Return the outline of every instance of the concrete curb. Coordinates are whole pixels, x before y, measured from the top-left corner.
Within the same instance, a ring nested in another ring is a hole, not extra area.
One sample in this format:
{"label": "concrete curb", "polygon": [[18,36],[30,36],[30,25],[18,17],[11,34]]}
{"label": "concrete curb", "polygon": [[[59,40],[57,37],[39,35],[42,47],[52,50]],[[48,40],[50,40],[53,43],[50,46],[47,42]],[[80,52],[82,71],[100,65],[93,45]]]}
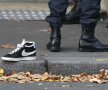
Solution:
{"label": "concrete curb", "polygon": [[96,61],[96,59],[100,59],[103,57],[96,57],[98,58],[94,57],[45,57],[43,58],[47,61],[48,65],[48,72],[54,74],[60,75],[60,74],[64,75],[79,74],[85,72],[88,74],[100,73],[99,72],[99,70],[102,69],[108,69],[108,61]]}
{"label": "concrete curb", "polygon": [[9,73],[14,71],[17,72],[28,72],[29,70],[33,70],[34,73],[42,73],[46,72],[45,65],[44,67],[45,63],[44,60],[43,60],[39,59],[41,60],[29,61],[25,61],[15,62],[11,62],[1,61],[0,63],[0,67],[4,69],[5,73]]}
{"label": "concrete curb", "polygon": [[[14,71],[17,72],[26,72],[30,70],[33,70],[34,73],[41,73],[41,74],[45,72],[48,72],[52,74],[61,75],[59,74],[66,75],[79,74],[85,72],[88,74],[100,73],[99,72],[99,70],[102,69],[108,69],[108,61],[95,61],[98,59],[96,58],[100,59],[103,57],[97,57],[97,58],[95,57],[41,57],[44,59],[41,59],[41,58],[35,61],[27,61],[13,62],[9,62],[1,61],[0,63],[0,67],[2,67],[4,69],[5,73],[9,73]],[[104,59],[108,58],[108,57],[104,58],[106,57],[102,58]]]}

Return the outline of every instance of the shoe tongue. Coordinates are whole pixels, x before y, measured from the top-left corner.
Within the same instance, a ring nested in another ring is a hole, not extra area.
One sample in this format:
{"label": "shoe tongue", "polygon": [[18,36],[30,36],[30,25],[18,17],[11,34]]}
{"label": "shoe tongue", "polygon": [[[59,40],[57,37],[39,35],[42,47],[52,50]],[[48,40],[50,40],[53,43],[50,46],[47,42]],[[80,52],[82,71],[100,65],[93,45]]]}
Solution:
{"label": "shoe tongue", "polygon": [[26,42],[25,38],[24,40],[23,38],[21,45],[24,45]]}

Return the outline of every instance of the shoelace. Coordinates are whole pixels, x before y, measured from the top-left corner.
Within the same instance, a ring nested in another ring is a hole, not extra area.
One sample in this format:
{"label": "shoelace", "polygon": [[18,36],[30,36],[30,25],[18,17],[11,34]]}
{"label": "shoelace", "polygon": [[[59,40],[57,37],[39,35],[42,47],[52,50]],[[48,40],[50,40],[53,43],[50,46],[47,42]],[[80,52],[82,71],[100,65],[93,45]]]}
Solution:
{"label": "shoelace", "polygon": [[17,48],[10,52],[8,53],[11,54],[16,53],[18,51],[24,46],[20,44],[19,45],[18,43]]}

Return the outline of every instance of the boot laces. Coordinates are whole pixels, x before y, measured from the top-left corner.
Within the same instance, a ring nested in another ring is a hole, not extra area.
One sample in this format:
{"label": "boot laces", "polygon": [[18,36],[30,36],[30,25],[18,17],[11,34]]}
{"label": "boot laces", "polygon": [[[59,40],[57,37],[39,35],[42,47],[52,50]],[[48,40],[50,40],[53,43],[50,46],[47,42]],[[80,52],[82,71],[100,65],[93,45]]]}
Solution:
{"label": "boot laces", "polygon": [[16,49],[15,49],[10,52],[9,53],[9,54],[13,54],[19,51],[23,46],[24,45],[18,44]]}

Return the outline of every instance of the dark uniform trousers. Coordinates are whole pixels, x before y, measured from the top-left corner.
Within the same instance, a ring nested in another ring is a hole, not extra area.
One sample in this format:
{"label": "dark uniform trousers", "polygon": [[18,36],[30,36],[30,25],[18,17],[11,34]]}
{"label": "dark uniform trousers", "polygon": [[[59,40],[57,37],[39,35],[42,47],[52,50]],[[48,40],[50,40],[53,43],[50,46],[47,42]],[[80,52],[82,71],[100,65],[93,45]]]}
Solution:
{"label": "dark uniform trousers", "polygon": [[[80,12],[81,10],[80,18],[80,22],[82,26],[82,28],[86,28],[90,26],[90,25],[95,23],[96,24],[100,19],[100,4],[101,0],[80,0]],[[61,27],[63,23],[65,20],[65,16],[67,8],[69,5],[69,1],[67,0],[50,0],[49,5],[50,11],[50,15],[46,17],[46,21],[49,22],[50,25],[54,27]]]}

